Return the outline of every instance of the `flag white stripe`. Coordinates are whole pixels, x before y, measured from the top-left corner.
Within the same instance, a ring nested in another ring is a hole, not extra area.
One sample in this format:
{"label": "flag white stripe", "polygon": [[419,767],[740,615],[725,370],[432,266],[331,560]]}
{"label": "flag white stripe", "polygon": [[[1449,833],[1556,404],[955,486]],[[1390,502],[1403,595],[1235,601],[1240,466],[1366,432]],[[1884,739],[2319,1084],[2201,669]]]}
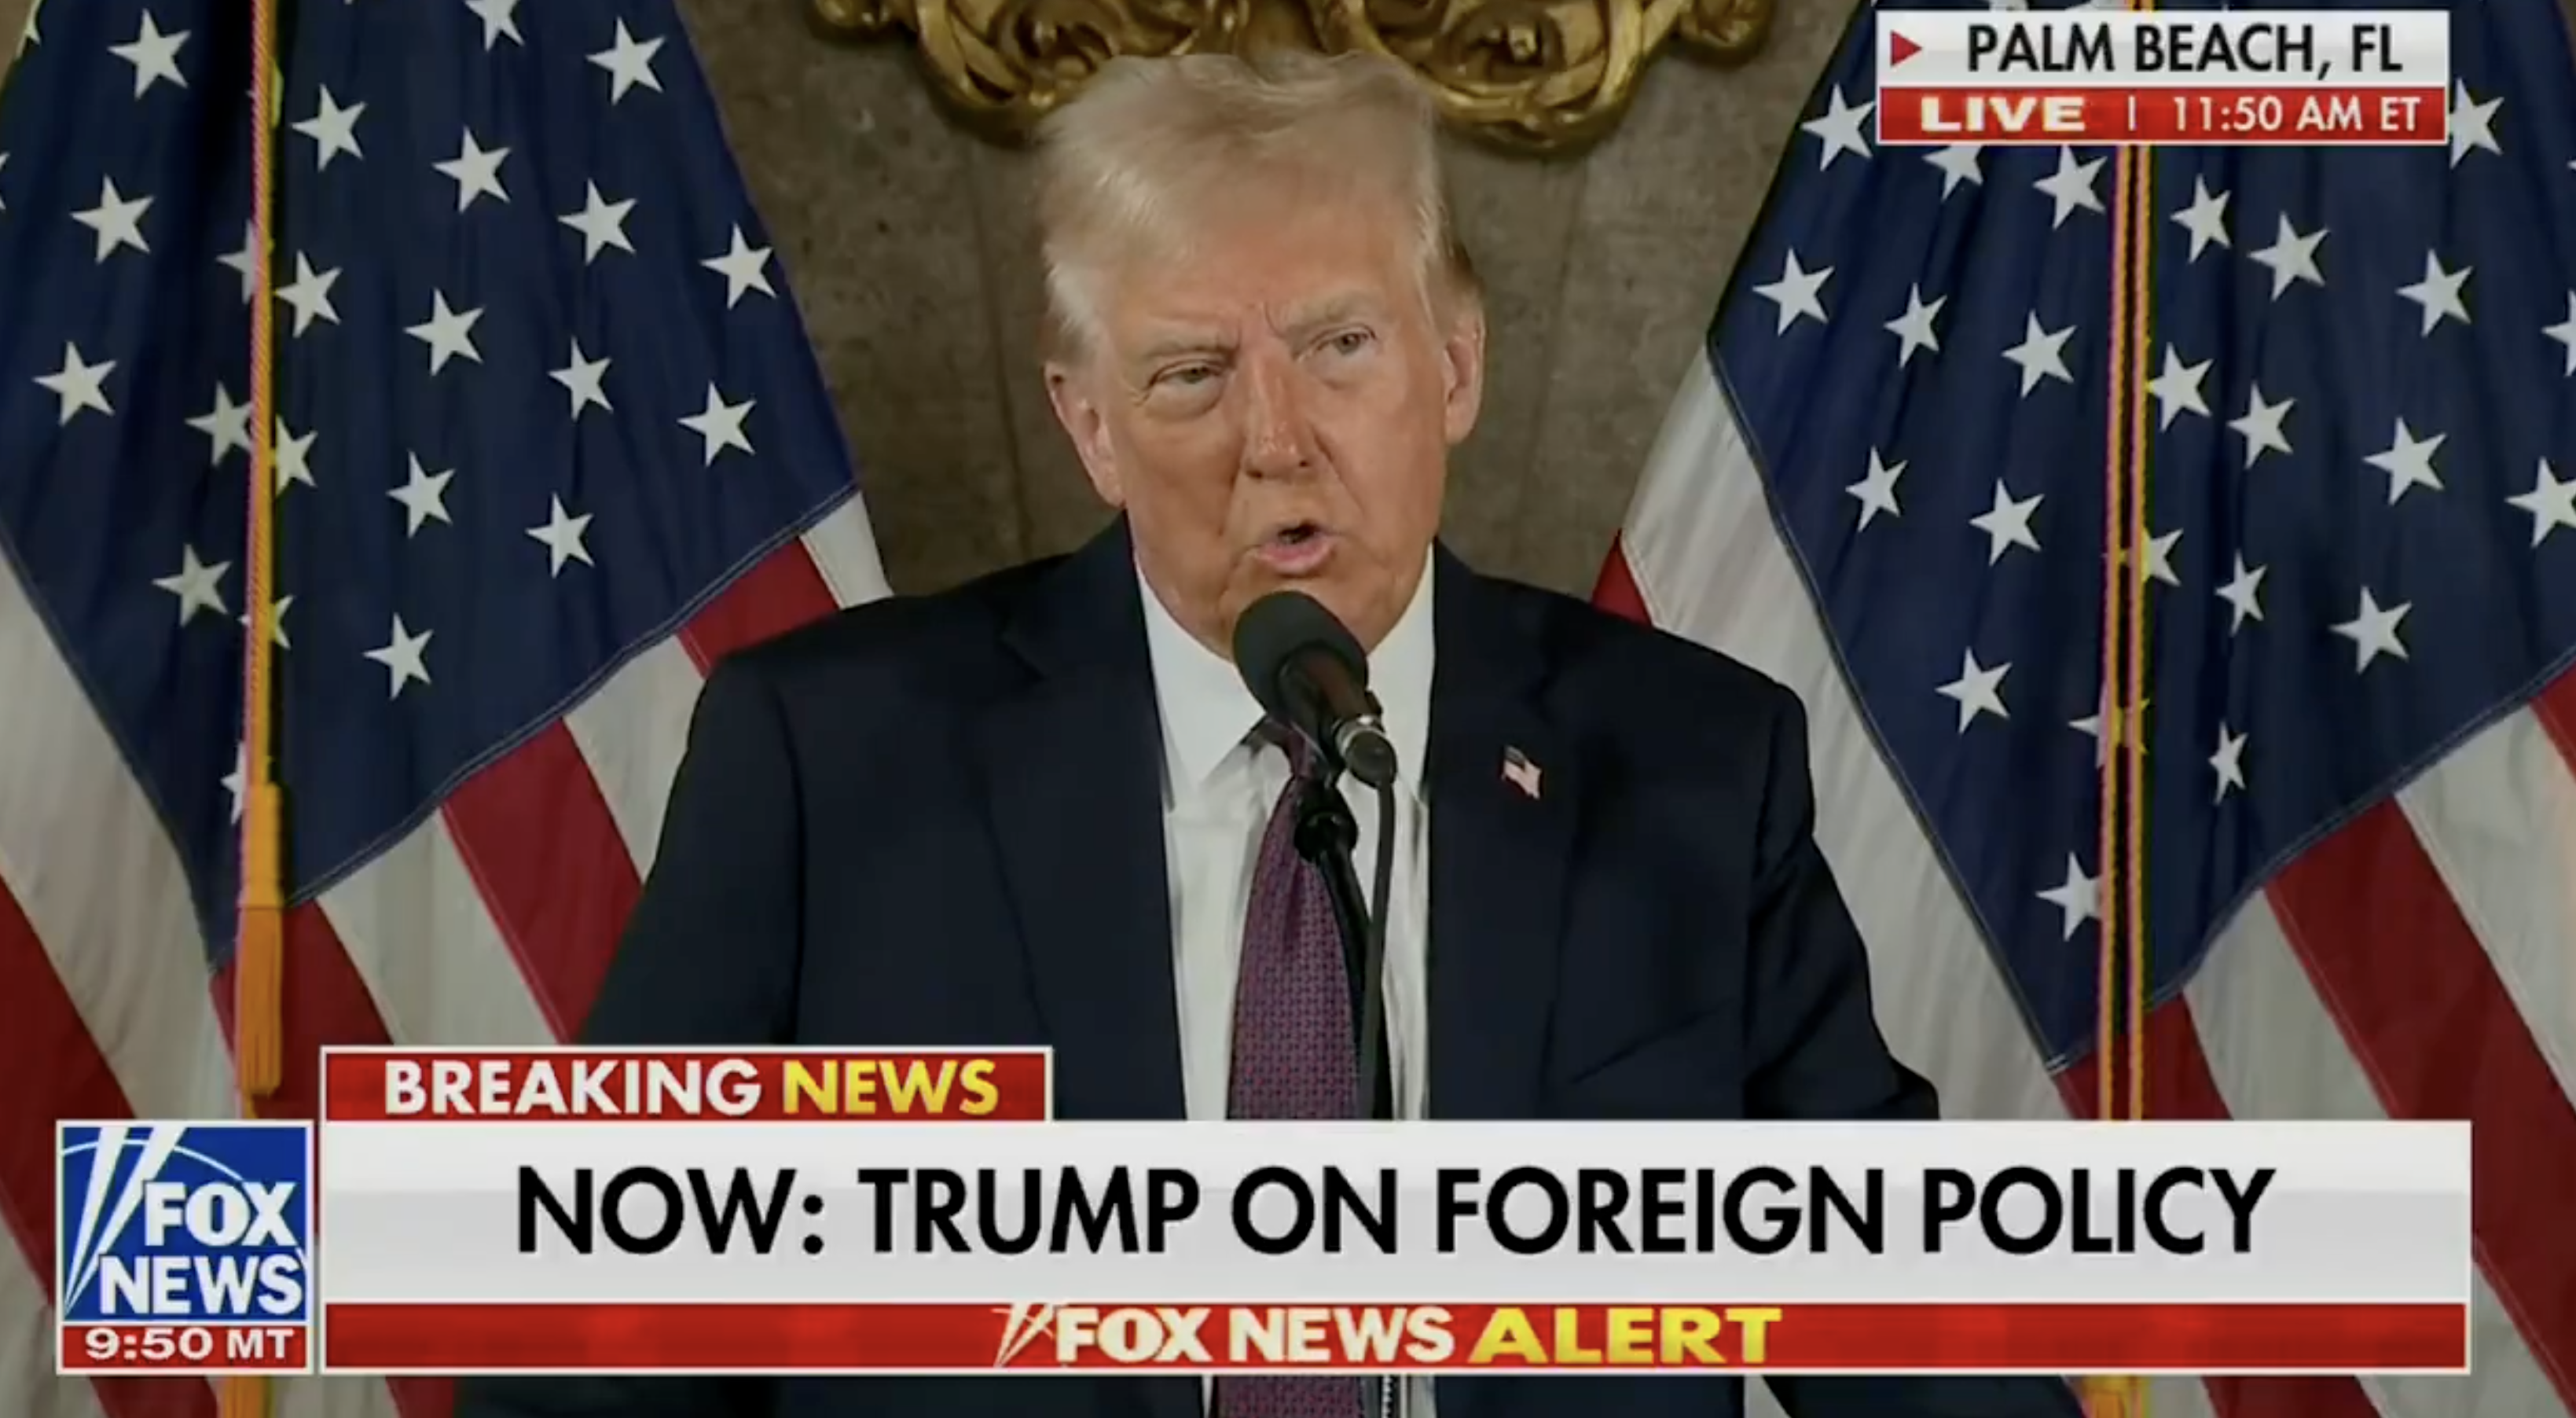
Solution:
{"label": "flag white stripe", "polygon": [[[1630,573],[1655,624],[1732,654],[1796,690],[1808,707],[1818,798],[1818,836],[1870,947],[1881,1023],[1898,1055],[1936,1081],[1951,1117],[2048,1117],[2065,1113],[2005,989],[1925,835],[1867,734],[1792,555],[1778,533],[1742,435],[1706,366],[1695,363],[1658,434],[1621,542]],[[2559,756],[2528,714],[2517,714],[2470,745],[2474,756],[2441,764],[2408,796],[2408,812],[2540,1035],[2560,1028],[2576,1007],[2563,945],[2574,923],[2563,866],[2541,871],[2538,852],[2563,865],[2576,835],[2576,791]],[[2383,1111],[2264,900],[2259,898],[2228,927],[2186,992],[2219,1092],[2240,1117],[2376,1117]],[[2565,1412],[2517,1329],[2480,1276],[2473,1300],[2474,1377],[2369,1381],[2364,1387],[2387,1418],[2536,1418]],[[2186,1380],[2157,1382],[2153,1400],[2160,1415],[2210,1412],[2205,1387]],[[2494,781],[2515,774],[2521,792],[2499,800]]]}
{"label": "flag white stripe", "polygon": [[2157,1376],[2148,1385],[2147,1418],[2215,1418],[2215,1408],[2204,1383],[2197,1378],[2186,1376]]}
{"label": "flag white stripe", "polygon": [[29,1418],[105,1418],[89,1382],[76,1378],[57,1378],[52,1374],[54,1339],[52,1314],[39,1274],[24,1266],[0,1260],[0,1411]]}
{"label": "flag white stripe", "polygon": [[648,870],[658,843],[669,789],[685,749],[687,733],[703,677],[687,650],[672,636],[640,653],[567,716],[566,723],[640,872]]}
{"label": "flag white stripe", "polygon": [[[2231,923],[2185,992],[2205,1060],[2230,1113],[2241,1117],[2378,1119],[2386,1113],[2286,938],[2268,900],[2258,896]],[[2471,1312],[2472,1378],[2372,1378],[2361,1381],[2376,1405],[2391,1418],[2541,1418],[2564,1411],[2540,1366],[2481,1272],[2474,1275]]]}
{"label": "flag white stripe", "polygon": [[138,1117],[225,1117],[237,1111],[231,1060],[211,998],[209,969],[178,852],[14,575],[0,573],[0,686],[5,686],[6,725],[0,736],[0,876],[14,895]]}
{"label": "flag white stripe", "polygon": [[2533,714],[2518,711],[2477,734],[2401,793],[2400,803],[2417,837],[2490,959],[2561,1089],[2576,1097],[2576,938],[2576,788],[2566,757]]}
{"label": "flag white stripe", "polygon": [[400,1412],[385,1381],[375,1379],[302,1377],[279,1382],[273,1386],[272,1418],[400,1418]]}
{"label": "flag white stripe", "polygon": [[803,543],[816,568],[839,605],[845,608],[887,596],[889,587],[862,495],[855,493],[803,536]]}
{"label": "flag white stripe", "polygon": [[432,815],[388,849],[324,893],[319,902],[353,968],[365,984],[392,1042],[498,1046],[553,1043],[553,1038],[514,955],[471,875],[442,815]]}

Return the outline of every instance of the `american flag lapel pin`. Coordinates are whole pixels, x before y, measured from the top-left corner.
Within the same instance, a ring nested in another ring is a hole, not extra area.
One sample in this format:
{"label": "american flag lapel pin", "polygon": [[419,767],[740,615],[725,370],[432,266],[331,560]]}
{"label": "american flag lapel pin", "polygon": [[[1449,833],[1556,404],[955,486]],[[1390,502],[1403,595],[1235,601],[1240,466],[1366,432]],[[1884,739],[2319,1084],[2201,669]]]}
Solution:
{"label": "american flag lapel pin", "polygon": [[1518,748],[1507,746],[1504,751],[1502,765],[1502,778],[1534,802],[1541,797],[1541,769]]}

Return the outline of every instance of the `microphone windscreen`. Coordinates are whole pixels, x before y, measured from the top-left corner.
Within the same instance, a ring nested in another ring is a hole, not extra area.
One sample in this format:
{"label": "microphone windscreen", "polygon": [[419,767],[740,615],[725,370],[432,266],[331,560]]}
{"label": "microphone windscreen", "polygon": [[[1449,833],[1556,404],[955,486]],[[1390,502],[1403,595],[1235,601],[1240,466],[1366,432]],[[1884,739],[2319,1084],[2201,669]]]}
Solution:
{"label": "microphone windscreen", "polygon": [[1327,609],[1310,595],[1294,590],[1280,590],[1256,600],[1238,617],[1232,639],[1234,662],[1247,687],[1268,715],[1286,725],[1298,720],[1288,702],[1282,673],[1293,661],[1310,652],[1321,651],[1341,660],[1358,686],[1367,686],[1367,656],[1353,634]]}

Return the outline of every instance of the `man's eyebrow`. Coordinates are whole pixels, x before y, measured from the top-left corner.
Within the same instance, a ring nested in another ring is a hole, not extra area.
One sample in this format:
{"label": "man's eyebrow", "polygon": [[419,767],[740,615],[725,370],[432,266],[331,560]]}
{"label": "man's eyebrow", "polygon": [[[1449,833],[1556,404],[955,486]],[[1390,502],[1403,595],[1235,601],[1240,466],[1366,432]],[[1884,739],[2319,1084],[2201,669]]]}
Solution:
{"label": "man's eyebrow", "polygon": [[1200,332],[1173,332],[1156,337],[1141,347],[1135,358],[1140,362],[1155,362],[1183,355],[1200,354],[1223,354],[1230,351],[1231,343],[1216,334]]}
{"label": "man's eyebrow", "polygon": [[1322,300],[1294,314],[1285,330],[1292,336],[1310,334],[1322,326],[1340,323],[1376,312],[1379,303],[1365,293],[1349,292]]}
{"label": "man's eyebrow", "polygon": [[[1350,292],[1321,299],[1292,314],[1282,332],[1292,339],[1309,336],[1321,328],[1376,313],[1380,302],[1364,292]],[[1224,356],[1233,353],[1234,341],[1212,331],[1173,330],[1156,336],[1140,346],[1133,357],[1137,363],[1155,363],[1186,355]]]}

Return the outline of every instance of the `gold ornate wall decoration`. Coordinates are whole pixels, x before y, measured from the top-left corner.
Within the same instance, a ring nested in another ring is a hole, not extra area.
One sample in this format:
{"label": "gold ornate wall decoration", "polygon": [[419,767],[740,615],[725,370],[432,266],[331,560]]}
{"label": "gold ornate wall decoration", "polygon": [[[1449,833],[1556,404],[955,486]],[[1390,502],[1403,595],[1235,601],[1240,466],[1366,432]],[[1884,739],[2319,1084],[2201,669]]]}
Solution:
{"label": "gold ornate wall decoration", "polygon": [[999,141],[1014,141],[1111,58],[1249,49],[1274,44],[1391,55],[1420,75],[1445,117],[1461,131],[1510,149],[1541,154],[1578,150],[1608,133],[1625,111],[1648,64],[1668,46],[1717,62],[1739,62],[1757,52],[1768,30],[1774,0],[806,0],[819,30],[834,38],[863,42],[909,38],[941,97],[978,130]]}

